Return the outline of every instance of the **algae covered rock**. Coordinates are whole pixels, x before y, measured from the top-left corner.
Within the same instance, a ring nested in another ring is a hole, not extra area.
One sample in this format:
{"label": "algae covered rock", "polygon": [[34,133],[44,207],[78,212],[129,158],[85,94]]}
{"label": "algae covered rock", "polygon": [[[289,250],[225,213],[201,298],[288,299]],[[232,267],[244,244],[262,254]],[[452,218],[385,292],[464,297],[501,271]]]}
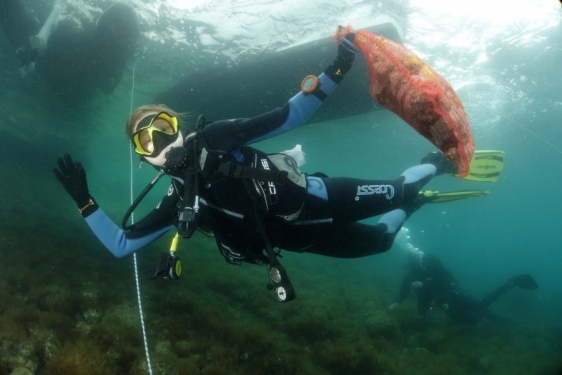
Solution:
{"label": "algae covered rock", "polygon": [[39,360],[35,352],[33,345],[29,342],[16,343],[9,341],[3,341],[0,350],[0,359],[1,367],[16,368],[25,368],[31,371],[32,373],[37,370]]}
{"label": "algae covered rock", "polygon": [[33,372],[28,369],[24,367],[17,367],[12,371],[10,375],[34,375],[34,372]]}
{"label": "algae covered rock", "polygon": [[399,325],[394,318],[390,316],[383,311],[379,310],[375,310],[365,316],[364,325],[367,332],[371,337],[375,338],[379,337],[392,338],[396,337],[399,333]]}

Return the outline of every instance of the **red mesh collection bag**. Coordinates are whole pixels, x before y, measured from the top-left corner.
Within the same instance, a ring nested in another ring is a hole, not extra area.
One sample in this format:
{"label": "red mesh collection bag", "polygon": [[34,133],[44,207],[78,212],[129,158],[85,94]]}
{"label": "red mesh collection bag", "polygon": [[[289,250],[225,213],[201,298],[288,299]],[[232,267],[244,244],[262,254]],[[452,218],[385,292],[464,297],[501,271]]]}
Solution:
{"label": "red mesh collection bag", "polygon": [[[379,104],[392,111],[443,152],[458,167],[458,177],[465,177],[469,171],[469,165],[474,152],[474,145],[467,116],[462,103],[449,83],[415,54],[400,44],[365,30],[360,30],[355,33],[354,44],[363,54],[366,60],[370,79],[370,96]],[[349,26],[345,28],[340,28],[336,33],[335,37],[345,37],[353,29]]]}

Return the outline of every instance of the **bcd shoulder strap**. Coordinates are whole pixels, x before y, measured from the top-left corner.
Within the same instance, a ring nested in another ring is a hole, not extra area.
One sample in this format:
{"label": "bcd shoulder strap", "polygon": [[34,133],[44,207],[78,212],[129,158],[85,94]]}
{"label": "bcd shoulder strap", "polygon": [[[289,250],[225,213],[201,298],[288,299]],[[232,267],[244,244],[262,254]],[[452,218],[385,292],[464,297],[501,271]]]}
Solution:
{"label": "bcd shoulder strap", "polygon": [[[248,165],[243,165],[236,163],[223,161],[218,153],[210,150],[201,132],[205,124],[204,117],[200,115],[197,123],[198,131],[199,151],[200,149],[199,163],[202,174],[205,179],[212,182],[224,177],[229,177],[243,180],[247,186],[250,180],[269,182],[283,186],[288,179],[289,173],[286,169],[280,169],[261,168],[257,168],[253,159],[254,155],[267,158],[267,155],[258,150],[248,147],[243,148],[242,151],[247,160]],[[263,219],[264,211],[258,210],[259,204],[256,197],[250,192],[253,189],[246,187],[253,202],[253,210],[255,217],[257,228],[261,235],[264,242],[269,264],[269,276],[274,286],[277,299],[281,302],[288,302],[294,299],[296,295],[292,285],[284,268],[279,262],[267,235],[266,229],[263,224]],[[302,187],[300,182],[298,185],[303,190],[303,194],[306,194],[306,181]],[[298,173],[300,177],[300,171]]]}
{"label": "bcd shoulder strap", "polygon": [[209,152],[205,146],[205,160],[202,166],[202,170],[204,178],[209,178],[212,180],[222,177],[229,177],[239,179],[253,179],[261,181],[272,182],[282,185],[287,181],[288,172],[283,170],[279,171],[272,170],[260,169],[250,166],[245,166],[233,162],[223,161],[220,156],[213,152]]}
{"label": "bcd shoulder strap", "polygon": [[[283,185],[287,179],[288,172],[283,170],[271,170],[261,169],[250,166],[244,166],[240,164],[226,161],[223,161],[217,153],[210,150],[201,132],[207,124],[211,124],[205,120],[204,115],[199,115],[195,125],[199,133],[198,140],[201,150],[200,165],[204,178],[214,180],[221,177],[229,177],[236,178],[253,179],[261,181],[272,182]],[[258,151],[247,146],[246,150]]]}

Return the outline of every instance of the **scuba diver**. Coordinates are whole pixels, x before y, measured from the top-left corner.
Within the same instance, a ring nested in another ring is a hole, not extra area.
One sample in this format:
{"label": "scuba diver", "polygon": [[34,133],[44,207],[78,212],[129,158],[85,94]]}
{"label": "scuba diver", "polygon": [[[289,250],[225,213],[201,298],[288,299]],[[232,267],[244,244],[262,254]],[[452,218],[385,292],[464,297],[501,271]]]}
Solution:
{"label": "scuba diver", "polygon": [[4,0],[0,5],[0,24],[20,62],[20,72],[24,76],[36,71],[56,95],[73,104],[89,98],[98,90],[107,95],[111,94],[120,81],[129,59],[133,57],[140,34],[136,12],[128,5],[116,1],[100,15],[96,22],[84,22],[81,26],[69,19],[59,20],[63,7],[62,0],[56,0],[50,13],[41,28],[35,18],[23,5],[22,0]]}
{"label": "scuba diver", "polygon": [[[122,257],[146,246],[175,227],[183,238],[190,238],[197,229],[214,235],[218,249],[228,263],[237,264],[244,262],[269,266],[270,283],[268,289],[274,288],[279,301],[286,302],[296,297],[284,267],[278,261],[279,249],[342,258],[364,257],[389,250],[396,235],[407,218],[425,203],[419,190],[434,177],[446,173],[454,173],[453,163],[441,153],[432,153],[419,165],[409,168],[394,180],[376,180],[326,176],[322,172],[308,175],[301,172],[295,159],[286,153],[266,154],[250,145],[286,132],[304,123],[341,81],[352,66],[356,54],[346,45],[353,38],[351,34],[340,42],[336,59],[319,77],[308,76],[302,81],[301,90],[282,107],[256,117],[224,120],[207,123],[201,115],[195,127],[183,127],[182,115],[163,105],[144,105],[133,111],[126,123],[126,132],[141,160],[150,164],[158,171],[158,175],[135,201],[124,217],[121,229],[109,219],[89,193],[84,168],[67,154],[58,160],[58,169],[54,169],[55,175],[76,203],[79,211],[98,238],[116,257]],[[165,174],[171,177],[171,184],[166,195],[153,211],[135,224],[126,224],[131,213],[159,177]],[[161,263],[150,277],[177,278],[174,267],[178,258],[171,252],[162,254]],[[357,221],[383,214],[376,225],[368,225]]]}
{"label": "scuba diver", "polygon": [[479,300],[472,297],[463,290],[451,272],[445,268],[439,258],[435,256],[416,249],[409,249],[408,254],[407,273],[401,285],[398,296],[394,303],[388,307],[395,310],[407,297],[410,290],[416,295],[418,312],[423,318],[431,319],[431,303],[435,300],[435,304],[443,309],[448,317],[455,322],[475,325],[485,318],[494,323],[502,323],[503,319],[494,314],[488,307],[513,287],[531,290],[536,290],[538,285],[532,276],[525,274],[514,276]]}

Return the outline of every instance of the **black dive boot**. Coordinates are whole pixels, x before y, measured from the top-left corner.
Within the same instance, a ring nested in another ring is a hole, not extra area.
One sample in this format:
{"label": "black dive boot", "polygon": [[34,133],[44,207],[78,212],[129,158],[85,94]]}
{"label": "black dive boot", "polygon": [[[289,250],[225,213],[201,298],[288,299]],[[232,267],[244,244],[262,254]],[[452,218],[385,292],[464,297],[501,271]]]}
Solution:
{"label": "black dive boot", "polygon": [[437,175],[441,175],[445,173],[453,174],[457,174],[457,170],[454,166],[453,162],[446,157],[443,153],[439,151],[435,151],[428,154],[421,160],[421,164],[430,164],[434,165],[437,169]]}
{"label": "black dive boot", "polygon": [[538,287],[538,285],[532,276],[528,274],[522,274],[524,275],[520,275],[512,277],[508,282],[511,286],[515,286],[519,287],[523,289],[536,290]]}

